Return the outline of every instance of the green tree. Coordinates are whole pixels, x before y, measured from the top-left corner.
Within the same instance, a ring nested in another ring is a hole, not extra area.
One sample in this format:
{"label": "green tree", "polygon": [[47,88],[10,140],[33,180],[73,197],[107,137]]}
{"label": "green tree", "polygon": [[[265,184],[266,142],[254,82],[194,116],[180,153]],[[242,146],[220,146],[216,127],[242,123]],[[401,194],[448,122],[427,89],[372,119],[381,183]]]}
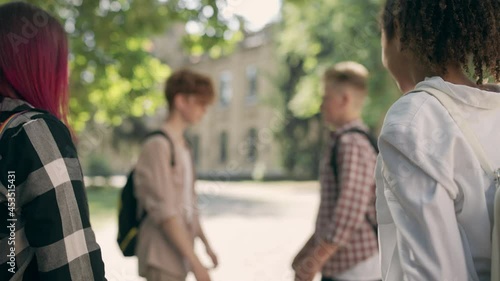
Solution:
{"label": "green tree", "polygon": [[[229,38],[227,31],[227,20],[219,15],[219,1],[213,0],[92,0],[27,0],[31,3],[43,8],[58,18],[68,32],[70,41],[70,90],[71,94],[70,105],[70,122],[76,131],[82,131],[88,122],[96,122],[116,126],[128,115],[139,116],[152,113],[164,103],[159,86],[171,71],[168,66],[151,55],[153,45],[151,40],[153,36],[164,32],[172,23],[193,21],[202,26],[201,33],[187,36],[183,42],[191,53],[201,50],[216,53],[231,46],[232,40],[223,40]],[[0,0],[0,4],[11,1]]]}
{"label": "green tree", "polygon": [[369,87],[370,95],[364,113],[364,121],[376,131],[384,114],[398,94],[381,61],[380,35],[377,21],[381,0],[323,0],[310,2],[300,1],[284,2],[283,14],[278,41],[278,54],[283,66],[279,87],[283,100],[284,117],[287,121],[278,135],[284,152],[284,166],[293,174],[299,174],[314,178],[318,175],[320,152],[318,148],[322,145],[322,134],[312,131],[320,121],[319,110],[321,99],[321,77],[326,68],[340,61],[351,60],[359,62],[366,66],[371,72]]}

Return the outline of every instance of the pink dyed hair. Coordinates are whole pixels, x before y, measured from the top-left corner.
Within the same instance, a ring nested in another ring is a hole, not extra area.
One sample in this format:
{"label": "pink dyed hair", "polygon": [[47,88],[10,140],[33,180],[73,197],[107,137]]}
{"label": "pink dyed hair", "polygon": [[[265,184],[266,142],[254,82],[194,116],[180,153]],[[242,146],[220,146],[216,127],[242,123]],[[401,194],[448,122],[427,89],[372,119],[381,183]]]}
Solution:
{"label": "pink dyed hair", "polygon": [[68,89],[68,39],[63,27],[56,19],[40,8],[24,2],[14,2],[0,5],[0,95],[24,100],[35,107],[49,112],[57,117],[67,125],[68,103],[69,96]]}

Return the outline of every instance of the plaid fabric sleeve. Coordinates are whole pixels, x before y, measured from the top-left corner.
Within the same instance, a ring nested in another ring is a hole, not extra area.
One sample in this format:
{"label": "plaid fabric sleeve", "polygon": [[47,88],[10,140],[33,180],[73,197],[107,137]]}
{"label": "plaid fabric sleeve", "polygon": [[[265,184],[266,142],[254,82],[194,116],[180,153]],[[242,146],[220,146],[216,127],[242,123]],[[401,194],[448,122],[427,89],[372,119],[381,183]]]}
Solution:
{"label": "plaid fabric sleeve", "polygon": [[374,196],[374,184],[375,154],[367,140],[362,136],[358,134],[349,134],[341,137],[338,143],[339,147],[337,159],[337,164],[339,171],[339,178],[338,197],[334,207],[332,223],[328,226],[327,236],[324,240],[328,243],[334,244],[342,246],[348,243],[352,232],[358,228],[365,219],[365,215]]}
{"label": "plaid fabric sleeve", "polygon": [[43,117],[27,121],[13,138],[14,151],[16,159],[9,164],[13,171],[19,171],[18,176],[25,179],[18,189],[17,200],[20,205],[26,239],[30,247],[34,249],[40,280],[106,280],[104,276],[104,264],[102,260],[100,248],[96,241],[95,236],[90,224],[88,205],[83,182],[83,177],[75,146],[72,141],[69,131],[59,120],[49,115],[43,115]]}

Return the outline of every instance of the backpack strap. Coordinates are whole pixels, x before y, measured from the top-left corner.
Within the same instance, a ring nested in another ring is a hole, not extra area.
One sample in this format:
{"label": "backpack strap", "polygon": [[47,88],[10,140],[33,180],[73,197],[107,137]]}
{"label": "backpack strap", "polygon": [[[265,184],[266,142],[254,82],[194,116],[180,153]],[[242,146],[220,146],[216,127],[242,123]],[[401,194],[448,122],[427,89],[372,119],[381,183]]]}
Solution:
{"label": "backpack strap", "polygon": [[[334,145],[331,152],[330,165],[333,172],[336,185],[338,186],[340,181],[339,176],[337,164],[337,159],[339,148],[339,143],[340,137],[346,134],[355,133],[364,135],[369,141],[376,153],[378,154],[379,152],[377,141],[377,139],[367,132],[359,128],[353,128],[343,132],[336,137]],[[367,222],[371,225],[376,237],[378,237],[378,226],[375,222],[374,224],[368,215],[369,214],[365,214],[365,218]]]}
{"label": "backpack strap", "polygon": [[378,155],[379,151],[377,141],[378,140],[369,133],[359,128],[353,128],[341,133],[341,134],[336,137],[334,146],[333,147],[331,152],[330,163],[331,168],[332,168],[336,183],[338,184],[339,182],[337,162],[337,158],[339,149],[339,143],[340,137],[346,134],[355,133],[364,135],[369,141],[373,148],[376,152]]}
{"label": "backpack strap", "polygon": [[419,92],[423,91],[436,98],[443,106],[448,112],[459,128],[464,135],[469,144],[472,148],[484,171],[485,171],[489,178],[493,178],[497,181],[499,180],[493,167],[487,157],[482,146],[477,138],[475,134],[469,126],[466,120],[462,116],[455,102],[449,95],[436,89],[427,87],[425,88],[421,88],[411,92]]}
{"label": "backpack strap", "polygon": [[9,126],[15,119],[16,118],[21,115],[29,111],[30,110],[25,110],[13,114],[4,121],[5,122],[0,123],[0,140],[5,131]]}
{"label": "backpack strap", "polygon": [[[172,168],[176,165],[175,154],[174,145],[169,135],[164,132],[160,130],[158,130],[150,133],[144,138],[146,139],[155,136],[159,135],[165,138],[169,144],[170,146],[171,153],[171,157],[170,162]],[[139,222],[142,222],[145,218],[147,216],[147,212],[143,210],[143,213],[140,219],[139,218]],[[133,175],[134,171],[131,171],[128,181],[133,181]]]}
{"label": "backpack strap", "polygon": [[175,157],[175,153],[173,141],[171,139],[169,135],[168,135],[164,132],[160,130],[159,130],[149,133],[146,137],[146,139],[157,135],[163,136],[166,139],[170,146],[171,153],[171,157],[170,162],[172,167],[175,166],[176,162]]}
{"label": "backpack strap", "polygon": [[472,148],[483,169],[489,178],[494,180],[496,185],[495,197],[494,198],[493,223],[491,235],[492,239],[491,280],[500,280],[500,267],[497,266],[500,262],[500,181],[500,169],[494,169],[477,137],[468,124],[467,120],[462,116],[454,100],[447,94],[436,89],[428,87],[417,89],[411,92],[419,92],[423,91],[436,98],[448,112],[459,128]]}

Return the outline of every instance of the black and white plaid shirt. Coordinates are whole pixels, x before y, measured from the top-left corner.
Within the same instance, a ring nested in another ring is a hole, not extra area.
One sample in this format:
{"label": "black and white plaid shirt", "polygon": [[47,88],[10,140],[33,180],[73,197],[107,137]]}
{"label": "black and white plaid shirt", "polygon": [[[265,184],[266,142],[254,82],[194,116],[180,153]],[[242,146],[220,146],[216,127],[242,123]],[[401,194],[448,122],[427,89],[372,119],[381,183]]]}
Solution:
{"label": "black and white plaid shirt", "polygon": [[[80,280],[84,281],[97,280],[105,280],[104,267],[99,246],[96,241],[94,233],[90,226],[88,204],[84,188],[83,177],[76,150],[67,127],[55,117],[45,112],[37,111],[29,111],[16,118],[5,131],[0,142],[0,280],[21,280],[25,281],[46,280]],[[0,97],[0,124],[15,112],[31,109],[29,105],[21,101]]]}

